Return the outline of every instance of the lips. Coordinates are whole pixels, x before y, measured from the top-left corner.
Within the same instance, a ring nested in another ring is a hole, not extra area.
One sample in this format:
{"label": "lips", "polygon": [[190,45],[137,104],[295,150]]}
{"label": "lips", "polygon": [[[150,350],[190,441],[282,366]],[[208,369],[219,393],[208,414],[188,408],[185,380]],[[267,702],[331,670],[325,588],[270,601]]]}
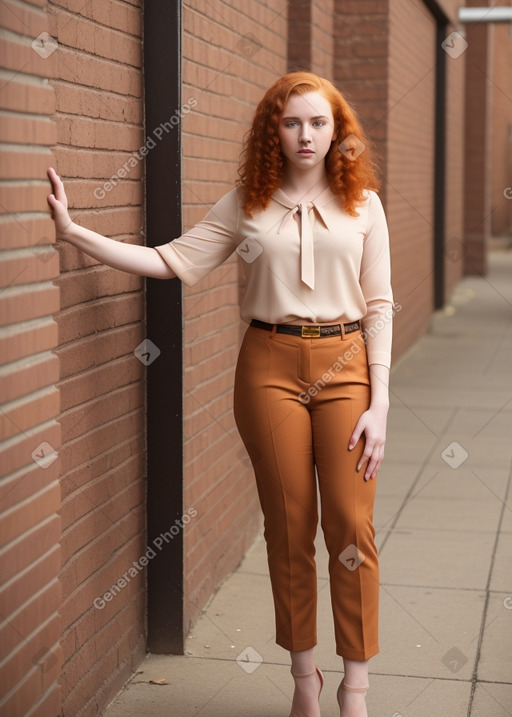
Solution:
{"label": "lips", "polygon": [[315,153],[311,150],[310,150],[303,149],[298,151],[298,154],[302,155],[307,156],[314,154]]}

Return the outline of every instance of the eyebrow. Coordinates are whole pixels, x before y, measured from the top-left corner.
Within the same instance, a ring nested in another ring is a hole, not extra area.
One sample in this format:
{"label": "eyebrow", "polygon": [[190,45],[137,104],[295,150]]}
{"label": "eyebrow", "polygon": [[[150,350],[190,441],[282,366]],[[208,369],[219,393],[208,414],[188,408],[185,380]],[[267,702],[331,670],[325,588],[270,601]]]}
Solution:
{"label": "eyebrow", "polygon": [[[328,120],[329,119],[328,117],[323,115],[319,115],[319,116],[310,117],[309,119],[313,120],[324,119]],[[281,118],[284,120],[288,120],[295,119],[299,120],[301,119],[300,117],[292,116],[288,116]]]}

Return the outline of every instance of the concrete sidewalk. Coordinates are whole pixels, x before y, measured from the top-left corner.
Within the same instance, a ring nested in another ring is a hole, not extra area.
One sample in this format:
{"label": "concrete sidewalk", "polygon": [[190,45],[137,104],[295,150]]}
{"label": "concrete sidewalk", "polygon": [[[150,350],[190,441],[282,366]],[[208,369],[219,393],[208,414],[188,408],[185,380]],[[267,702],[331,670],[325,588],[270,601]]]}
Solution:
{"label": "concrete sidewalk", "polygon": [[[375,521],[380,558],[380,653],[370,661],[370,688],[367,699],[369,717],[504,717],[512,715],[512,498],[510,492],[512,440],[512,251],[492,252],[488,278],[467,277],[459,284],[444,311],[434,314],[431,330],[392,369],[391,406],[386,457],[378,481]],[[187,641],[185,657],[149,655],[137,673],[104,713],[108,717],[288,717],[293,690],[289,654],[274,643],[274,618],[264,541],[259,537],[238,569],[226,580],[206,608]],[[327,568],[327,555],[320,527],[317,536],[319,604],[317,662],[327,678],[321,698],[322,717],[339,717],[335,692],[342,676],[342,659],[335,654]],[[149,684],[164,678],[166,685]]]}

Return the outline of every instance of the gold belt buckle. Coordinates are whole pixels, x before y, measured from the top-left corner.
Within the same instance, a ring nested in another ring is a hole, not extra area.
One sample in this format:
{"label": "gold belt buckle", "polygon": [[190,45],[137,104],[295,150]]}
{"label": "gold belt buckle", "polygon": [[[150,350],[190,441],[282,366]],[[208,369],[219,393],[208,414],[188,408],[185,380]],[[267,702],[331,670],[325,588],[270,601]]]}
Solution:
{"label": "gold belt buckle", "polygon": [[304,337],[317,338],[321,336],[320,330],[320,326],[301,326],[301,336]]}

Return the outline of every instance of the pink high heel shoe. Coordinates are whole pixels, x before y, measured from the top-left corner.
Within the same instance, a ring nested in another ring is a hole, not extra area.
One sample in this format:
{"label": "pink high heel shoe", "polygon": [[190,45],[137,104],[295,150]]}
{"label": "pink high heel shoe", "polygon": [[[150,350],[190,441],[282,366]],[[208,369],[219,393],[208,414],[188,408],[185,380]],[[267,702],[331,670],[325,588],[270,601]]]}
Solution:
{"label": "pink high heel shoe", "polygon": [[[292,669],[290,671],[293,677],[295,678],[308,677],[315,674],[318,674],[320,681],[320,688],[318,694],[318,700],[323,688],[324,682],[324,678],[323,674],[317,666],[314,671],[307,673],[297,674],[299,673],[294,673]],[[293,701],[292,703],[292,713],[293,711]]]}
{"label": "pink high heel shoe", "polygon": [[347,685],[344,677],[338,689],[337,694],[337,698],[340,709],[340,714],[343,707],[343,691],[347,691],[357,693],[366,693],[369,688],[369,684],[365,687],[355,687]]}

